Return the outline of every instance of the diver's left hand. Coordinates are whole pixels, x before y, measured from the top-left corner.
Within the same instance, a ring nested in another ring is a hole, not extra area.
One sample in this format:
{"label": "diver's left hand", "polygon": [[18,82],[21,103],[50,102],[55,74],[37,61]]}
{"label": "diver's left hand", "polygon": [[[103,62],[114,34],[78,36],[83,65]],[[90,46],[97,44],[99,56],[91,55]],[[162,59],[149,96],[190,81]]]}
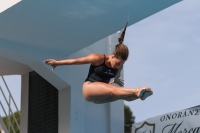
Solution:
{"label": "diver's left hand", "polygon": [[112,79],[114,80],[110,83],[113,84],[114,83],[122,87],[124,86],[124,80],[120,78],[116,79]]}

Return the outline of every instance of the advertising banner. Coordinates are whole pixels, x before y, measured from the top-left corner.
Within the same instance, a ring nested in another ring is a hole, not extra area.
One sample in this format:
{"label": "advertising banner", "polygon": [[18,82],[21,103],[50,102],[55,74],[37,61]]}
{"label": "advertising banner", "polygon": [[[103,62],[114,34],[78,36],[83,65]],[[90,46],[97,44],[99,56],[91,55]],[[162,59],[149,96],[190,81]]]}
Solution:
{"label": "advertising banner", "polygon": [[179,111],[169,113],[155,117],[147,119],[147,120],[137,123],[133,124],[132,127],[132,133],[200,133],[200,105],[195,107],[194,107]]}

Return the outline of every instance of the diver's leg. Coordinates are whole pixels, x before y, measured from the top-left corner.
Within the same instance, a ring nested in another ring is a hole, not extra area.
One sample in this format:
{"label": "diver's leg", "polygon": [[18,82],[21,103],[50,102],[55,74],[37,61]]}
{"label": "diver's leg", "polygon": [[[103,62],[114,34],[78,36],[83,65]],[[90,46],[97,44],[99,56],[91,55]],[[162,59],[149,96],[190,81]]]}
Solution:
{"label": "diver's leg", "polygon": [[141,97],[141,93],[148,91],[152,92],[150,88],[149,87],[133,88],[126,88],[120,87],[110,84],[108,84],[100,82],[94,82],[92,83],[88,81],[83,84],[83,94],[86,100],[94,102],[104,102],[115,101],[119,99],[122,99],[126,97],[132,96],[139,97],[137,98]]}

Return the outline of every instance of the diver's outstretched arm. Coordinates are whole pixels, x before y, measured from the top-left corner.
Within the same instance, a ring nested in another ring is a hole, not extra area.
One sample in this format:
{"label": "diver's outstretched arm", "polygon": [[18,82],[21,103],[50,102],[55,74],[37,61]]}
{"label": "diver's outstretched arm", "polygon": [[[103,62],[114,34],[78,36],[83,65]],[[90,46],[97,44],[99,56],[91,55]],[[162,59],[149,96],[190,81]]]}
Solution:
{"label": "diver's outstretched arm", "polygon": [[65,65],[74,65],[87,64],[91,64],[89,63],[94,64],[96,63],[102,59],[102,56],[99,54],[92,53],[94,54],[86,55],[88,56],[73,59],[69,59],[61,60],[57,61],[59,60],[49,59],[45,60],[44,63],[48,65],[52,66],[52,70],[53,72],[56,66]]}

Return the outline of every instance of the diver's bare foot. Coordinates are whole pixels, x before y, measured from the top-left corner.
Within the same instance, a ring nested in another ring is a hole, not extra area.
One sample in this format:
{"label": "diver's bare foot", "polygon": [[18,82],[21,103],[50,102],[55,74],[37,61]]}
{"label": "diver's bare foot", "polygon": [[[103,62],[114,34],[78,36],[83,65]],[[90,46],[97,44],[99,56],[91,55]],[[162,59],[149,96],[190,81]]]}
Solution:
{"label": "diver's bare foot", "polygon": [[146,92],[152,92],[151,88],[147,87],[140,87],[142,88],[138,88],[136,94],[137,97],[141,98],[144,94]]}

